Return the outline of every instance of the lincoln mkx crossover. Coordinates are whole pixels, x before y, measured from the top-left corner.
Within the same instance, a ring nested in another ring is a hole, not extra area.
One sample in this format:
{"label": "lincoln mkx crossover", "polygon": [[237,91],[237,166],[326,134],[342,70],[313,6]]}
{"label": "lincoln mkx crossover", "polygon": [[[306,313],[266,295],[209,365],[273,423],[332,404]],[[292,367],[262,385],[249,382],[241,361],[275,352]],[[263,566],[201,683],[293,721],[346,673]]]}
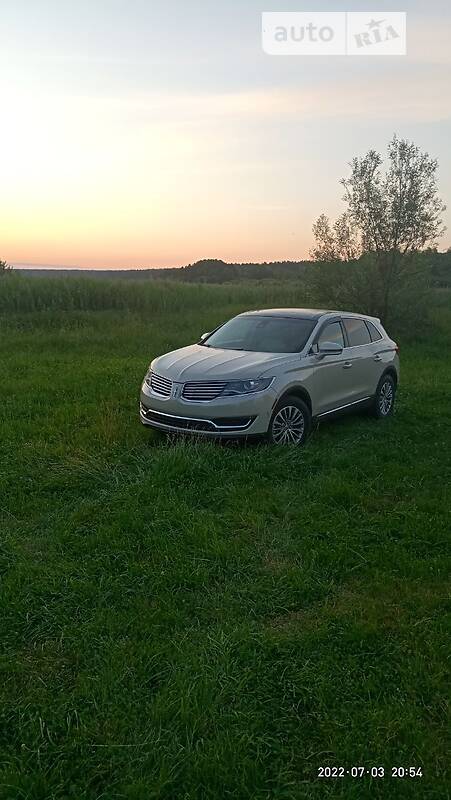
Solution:
{"label": "lincoln mkx crossover", "polygon": [[142,385],[140,400],[140,419],[143,424],[167,432],[190,432],[212,437],[246,437],[262,434],[275,444],[304,444],[313,421],[346,410],[368,407],[377,418],[385,418],[393,412],[399,376],[398,346],[387,334],[378,318],[347,312],[284,308],[245,312],[222,324],[212,332],[203,334],[199,342],[153,359]]}

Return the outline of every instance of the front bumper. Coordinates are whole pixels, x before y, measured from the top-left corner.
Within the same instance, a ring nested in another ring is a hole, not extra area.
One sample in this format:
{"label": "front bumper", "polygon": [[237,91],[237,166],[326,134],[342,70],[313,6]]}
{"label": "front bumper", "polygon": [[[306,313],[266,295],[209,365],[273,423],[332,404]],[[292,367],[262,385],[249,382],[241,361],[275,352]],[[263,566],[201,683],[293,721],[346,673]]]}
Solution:
{"label": "front bumper", "polygon": [[143,425],[169,432],[184,433],[194,433],[213,438],[230,437],[243,437],[266,433],[277,396],[270,388],[263,392],[240,396],[218,398],[214,400],[193,402],[178,398],[157,396],[145,382],[141,388],[140,405],[140,419]]}

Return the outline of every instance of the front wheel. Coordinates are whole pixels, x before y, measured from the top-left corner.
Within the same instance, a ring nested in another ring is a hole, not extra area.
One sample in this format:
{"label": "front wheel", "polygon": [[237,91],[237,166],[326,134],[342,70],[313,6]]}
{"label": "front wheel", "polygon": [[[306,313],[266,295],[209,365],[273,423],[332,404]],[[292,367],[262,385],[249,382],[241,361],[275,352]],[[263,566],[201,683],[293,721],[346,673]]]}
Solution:
{"label": "front wheel", "polygon": [[395,401],[396,389],[396,384],[392,376],[388,374],[382,376],[377,388],[372,405],[372,412],[375,417],[379,419],[385,418],[393,413]]}
{"label": "front wheel", "polygon": [[291,444],[300,445],[304,444],[308,435],[311,424],[311,414],[306,404],[296,396],[287,396],[278,402],[272,415],[268,430],[267,437],[271,443],[281,445]]}

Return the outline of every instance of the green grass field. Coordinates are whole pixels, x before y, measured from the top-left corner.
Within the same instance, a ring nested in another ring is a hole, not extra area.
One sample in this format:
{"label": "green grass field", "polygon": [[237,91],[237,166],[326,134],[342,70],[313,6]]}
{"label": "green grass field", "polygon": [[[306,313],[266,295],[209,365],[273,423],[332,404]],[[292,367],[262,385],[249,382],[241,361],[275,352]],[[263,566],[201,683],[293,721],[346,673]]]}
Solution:
{"label": "green grass field", "polygon": [[[365,416],[351,416],[319,426],[304,449],[167,441],[139,425],[137,410],[139,383],[152,356],[197,339],[200,333],[246,307],[302,304],[302,287],[176,287],[128,287],[128,297],[98,284],[98,297],[55,281],[45,300],[45,284],[13,286],[6,278],[0,288],[0,391],[1,755],[0,800],[241,800],[341,798],[446,798],[447,654],[446,626],[451,486],[451,303],[446,292],[425,330],[400,336],[402,379],[395,416],[381,423]],[[317,778],[321,765],[385,766],[386,778]],[[422,767],[423,777],[391,778],[391,767]]]}

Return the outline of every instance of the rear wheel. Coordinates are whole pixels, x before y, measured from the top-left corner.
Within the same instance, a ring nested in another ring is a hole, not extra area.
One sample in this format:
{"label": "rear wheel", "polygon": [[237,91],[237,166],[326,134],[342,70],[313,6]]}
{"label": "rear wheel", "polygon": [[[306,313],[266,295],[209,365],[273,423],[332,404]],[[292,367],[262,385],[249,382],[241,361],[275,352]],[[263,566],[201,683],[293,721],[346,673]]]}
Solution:
{"label": "rear wheel", "polygon": [[372,406],[372,415],[379,419],[385,418],[392,414],[394,409],[396,390],[396,384],[394,378],[389,374],[382,375],[382,377],[378,385]]}
{"label": "rear wheel", "polygon": [[283,445],[291,444],[300,445],[304,444],[310,430],[311,422],[311,414],[306,404],[296,396],[288,396],[279,401],[274,410],[269,426],[267,436],[268,440],[274,444]]}

